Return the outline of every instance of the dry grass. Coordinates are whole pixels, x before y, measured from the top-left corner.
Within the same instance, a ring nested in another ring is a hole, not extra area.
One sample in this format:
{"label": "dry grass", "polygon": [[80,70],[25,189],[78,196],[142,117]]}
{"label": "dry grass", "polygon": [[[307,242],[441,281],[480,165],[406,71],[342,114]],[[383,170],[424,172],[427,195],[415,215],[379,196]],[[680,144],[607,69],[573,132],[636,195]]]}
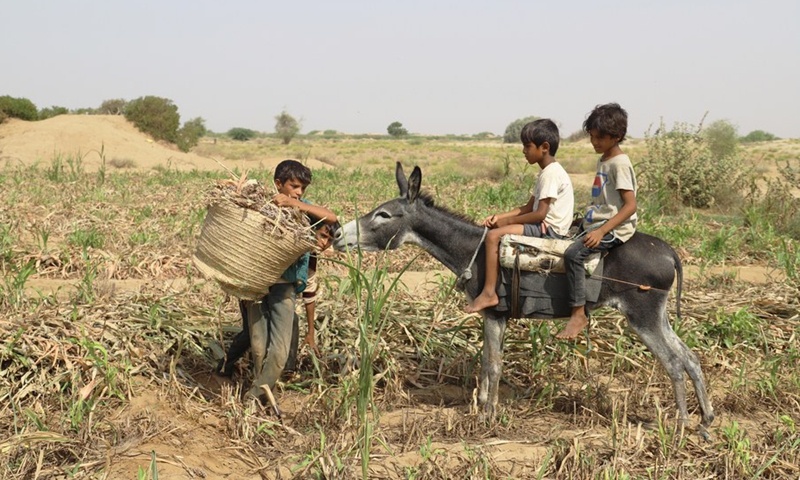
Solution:
{"label": "dry grass", "polygon": [[[117,173],[103,177],[83,173],[77,181],[49,177],[44,169],[0,171],[0,263],[3,269],[0,362],[0,470],[2,478],[148,478],[154,465],[160,478],[355,478],[361,474],[358,452],[358,320],[346,269],[337,263],[324,262],[325,295],[318,306],[320,358],[303,349],[298,374],[280,385],[277,396],[285,415],[281,422],[266,409],[240,400],[250,381],[248,363],[242,360],[231,382],[212,377],[211,370],[240,323],[236,303],[200,278],[189,262],[203,216],[204,196],[209,184],[228,174]],[[639,341],[629,337],[622,317],[610,310],[594,315],[590,338],[573,344],[554,340],[560,322],[516,321],[508,330],[501,412],[498,422],[482,423],[473,406],[481,336],[478,318],[462,313],[464,298],[450,289],[452,279],[446,276],[424,297],[412,288],[400,288],[386,313],[390,319],[374,349],[375,403],[380,414],[371,450],[370,470],[375,478],[797,478],[800,448],[800,394],[797,286],[787,282],[751,286],[733,280],[690,282],[684,290],[683,318],[676,325],[681,335],[701,357],[717,414],[710,442],[674,430],[675,409],[669,380]],[[369,174],[316,175],[310,194],[346,217],[361,209],[394,194],[391,170]],[[444,203],[457,210],[471,202],[461,195],[465,184],[437,183],[436,153],[427,153],[427,179]],[[387,269],[397,273],[412,259],[415,271],[442,267],[408,247],[392,254]],[[70,290],[32,292],[26,287],[35,280],[70,285]],[[363,271],[384,267],[379,255],[364,256]],[[326,258],[347,261],[343,255],[326,252]]]}

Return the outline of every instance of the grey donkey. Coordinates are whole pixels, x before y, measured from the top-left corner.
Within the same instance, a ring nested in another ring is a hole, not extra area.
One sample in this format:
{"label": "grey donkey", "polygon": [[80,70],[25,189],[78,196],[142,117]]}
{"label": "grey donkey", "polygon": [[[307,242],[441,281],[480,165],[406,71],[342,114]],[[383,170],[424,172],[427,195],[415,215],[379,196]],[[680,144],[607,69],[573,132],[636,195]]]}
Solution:
{"label": "grey donkey", "polygon": [[[678,255],[666,242],[638,231],[629,241],[609,251],[604,260],[603,280],[597,301],[587,305],[587,312],[605,305],[619,310],[626,318],[630,327],[664,367],[672,382],[679,415],[679,426],[687,427],[689,418],[686,398],[685,373],[692,379],[701,412],[700,434],[708,439],[707,429],[715,418],[698,358],[676,334],[671,327],[667,311],[667,299],[677,271],[678,277],[678,313],[682,283],[682,267]],[[478,294],[483,283],[484,259],[482,241],[484,229],[464,217],[437,206],[429,196],[420,192],[422,171],[416,166],[408,179],[398,161],[395,174],[401,197],[383,203],[372,211],[340,228],[335,234],[334,247],[339,251],[357,247],[367,252],[398,248],[406,243],[420,246],[458,276],[468,268],[472,274],[465,284],[465,291],[470,300]],[[495,418],[503,359],[503,343],[509,312],[490,308],[483,310],[483,347],[478,399],[487,418]],[[479,255],[472,261],[476,250]]]}

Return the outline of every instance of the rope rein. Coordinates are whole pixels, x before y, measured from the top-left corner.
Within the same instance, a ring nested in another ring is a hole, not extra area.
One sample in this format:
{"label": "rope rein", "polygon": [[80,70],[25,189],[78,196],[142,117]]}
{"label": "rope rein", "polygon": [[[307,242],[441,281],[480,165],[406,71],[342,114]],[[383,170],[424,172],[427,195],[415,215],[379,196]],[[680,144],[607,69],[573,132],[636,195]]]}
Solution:
{"label": "rope rein", "polygon": [[476,258],[480,248],[483,244],[489,228],[484,226],[484,230],[480,241],[477,246],[469,263],[465,270],[463,271],[458,280],[458,283],[463,286],[466,282],[472,278],[471,270]]}

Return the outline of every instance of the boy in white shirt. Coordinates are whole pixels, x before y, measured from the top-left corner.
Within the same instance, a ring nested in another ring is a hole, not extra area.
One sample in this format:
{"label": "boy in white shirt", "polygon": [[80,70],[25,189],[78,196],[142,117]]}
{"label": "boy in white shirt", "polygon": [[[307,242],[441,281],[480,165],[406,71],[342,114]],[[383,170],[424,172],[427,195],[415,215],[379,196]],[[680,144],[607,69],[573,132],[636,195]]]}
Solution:
{"label": "boy in white shirt", "polygon": [[501,236],[509,234],[543,237],[562,238],[566,236],[571,225],[574,205],[574,194],[571,181],[567,173],[555,158],[560,139],[558,128],[550,119],[539,119],[524,126],[520,135],[525,157],[529,164],[537,164],[542,169],[527,204],[507,212],[488,216],[482,224],[491,229],[486,236],[486,272],[483,290],[464,310],[469,313],[477,312],[497,305],[499,301],[496,291],[499,268],[499,247]]}

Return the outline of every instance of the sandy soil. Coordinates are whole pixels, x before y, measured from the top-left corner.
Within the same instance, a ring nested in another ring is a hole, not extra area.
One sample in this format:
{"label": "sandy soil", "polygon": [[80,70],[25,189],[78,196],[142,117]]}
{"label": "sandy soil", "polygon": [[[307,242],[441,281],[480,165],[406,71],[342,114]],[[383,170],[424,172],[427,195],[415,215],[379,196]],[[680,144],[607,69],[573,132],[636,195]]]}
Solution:
{"label": "sandy soil", "polygon": [[[43,121],[29,122],[11,118],[0,125],[0,163],[12,165],[18,164],[28,166],[38,162],[43,166],[49,166],[54,159],[60,157],[65,162],[80,156],[82,167],[87,171],[95,171],[102,166],[104,156],[107,168],[121,168],[137,170],[150,170],[154,168],[169,168],[181,170],[223,170],[218,161],[230,168],[272,168],[284,158],[256,157],[228,162],[224,157],[215,159],[181,151],[172,145],[154,141],[151,137],[141,132],[123,117],[114,115],[61,115]],[[309,168],[330,168],[326,164],[309,158],[308,162]]]}

